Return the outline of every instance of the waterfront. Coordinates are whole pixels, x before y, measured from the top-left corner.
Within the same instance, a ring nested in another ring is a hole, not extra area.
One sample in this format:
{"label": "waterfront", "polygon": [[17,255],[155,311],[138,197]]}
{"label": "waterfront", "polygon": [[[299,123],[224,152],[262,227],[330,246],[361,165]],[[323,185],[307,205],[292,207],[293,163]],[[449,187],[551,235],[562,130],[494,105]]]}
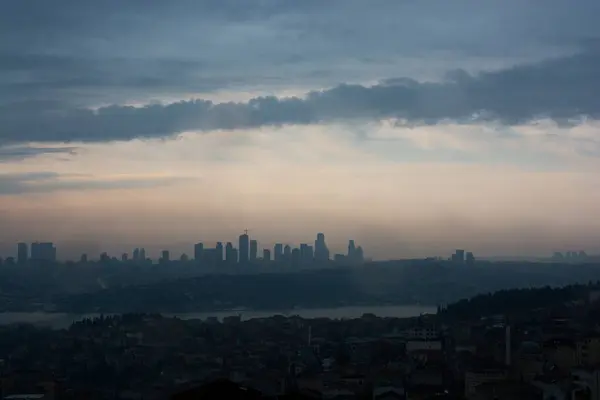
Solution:
{"label": "waterfront", "polygon": [[[334,319],[351,318],[357,318],[366,313],[374,314],[380,317],[390,317],[405,318],[437,312],[435,306],[407,305],[405,306],[363,306],[328,308],[296,309],[285,312],[279,311],[256,311],[252,310],[182,313],[164,314],[168,316],[173,316],[183,319],[205,319],[209,317],[216,317],[220,319],[228,316],[239,315],[245,320],[255,318],[263,318],[275,315],[298,315],[304,318],[330,318]],[[0,314],[0,325],[19,323],[26,323],[58,329],[67,328],[72,322],[87,318],[96,317],[101,314],[75,314],[55,313],[33,312],[29,313],[8,312]]]}

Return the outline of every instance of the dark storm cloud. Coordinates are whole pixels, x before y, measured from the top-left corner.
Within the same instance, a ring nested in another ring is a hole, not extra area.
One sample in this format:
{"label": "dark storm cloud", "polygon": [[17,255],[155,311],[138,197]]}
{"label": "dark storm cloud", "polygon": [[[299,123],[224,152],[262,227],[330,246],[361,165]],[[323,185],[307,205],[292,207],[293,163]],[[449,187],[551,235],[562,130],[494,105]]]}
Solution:
{"label": "dark storm cloud", "polygon": [[[185,180],[182,178],[162,178],[140,179],[102,180],[93,180],[80,175],[75,174],[63,175],[51,172],[35,172],[31,173],[0,174],[0,196],[27,194],[28,193],[44,193],[60,191],[77,190],[95,190],[118,189],[147,188],[170,185]],[[76,180],[68,179],[70,178],[77,178]]]}
{"label": "dark storm cloud", "polygon": [[577,55],[509,69],[472,75],[460,70],[450,74],[447,81],[440,83],[423,83],[407,78],[386,80],[375,86],[341,85],[328,90],[311,92],[304,98],[257,97],[247,102],[218,104],[205,100],[184,101],[166,105],[149,105],[144,107],[112,106],[93,110],[69,108],[60,103],[42,102],[16,104],[0,107],[0,141],[9,142],[48,141],[101,141],[163,136],[191,130],[206,131],[224,129],[241,129],[288,124],[307,124],[354,120],[373,120],[396,118],[415,124],[429,124],[447,120],[497,120],[511,125],[539,118],[551,118],[561,123],[583,115],[593,118],[600,118],[600,101],[597,96],[600,91],[600,50],[591,47]]}

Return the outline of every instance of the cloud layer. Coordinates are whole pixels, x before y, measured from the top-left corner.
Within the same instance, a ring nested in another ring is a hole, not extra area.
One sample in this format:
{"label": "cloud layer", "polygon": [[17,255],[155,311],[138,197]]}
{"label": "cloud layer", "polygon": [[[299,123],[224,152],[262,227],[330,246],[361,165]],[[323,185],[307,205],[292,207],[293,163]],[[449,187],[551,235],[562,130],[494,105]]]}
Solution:
{"label": "cloud layer", "polygon": [[465,68],[471,71],[510,65],[527,60],[544,58],[575,50],[583,40],[598,37],[600,31],[595,16],[600,13],[600,6],[596,0],[578,0],[576,6],[565,0],[545,0],[543,7],[535,0],[455,0],[450,3],[429,0],[415,1],[378,0],[374,2],[355,0],[316,1],[267,0],[250,2],[242,7],[234,0],[182,0],[174,4],[157,1],[94,1],[56,0],[51,3],[28,0],[5,0],[0,15],[0,103],[28,100],[47,100],[56,99],[73,104],[119,103],[176,94],[193,94],[250,87],[330,87],[343,82],[357,83],[398,76],[408,76],[412,78],[437,77],[447,69]]}
{"label": "cloud layer", "polygon": [[390,79],[373,86],[342,85],[326,90],[308,92],[305,97],[278,98],[274,96],[252,98],[247,102],[214,103],[208,100],[183,101],[165,105],[156,104],[140,107],[114,105],[93,110],[64,108],[61,104],[42,102],[13,104],[0,107],[0,140],[7,142],[48,141],[86,141],[127,140],[138,137],[166,136],[192,130],[205,131],[224,129],[243,129],[286,124],[309,124],[326,123],[344,120],[375,120],[395,118],[414,124],[434,124],[444,120],[477,121],[496,120],[506,124],[517,124],[540,118],[549,118],[562,122],[583,116],[597,119],[600,115],[600,103],[596,94],[600,92],[600,52],[594,47],[572,56],[502,70],[471,75],[461,70],[451,73],[445,82],[423,83],[408,78]]}

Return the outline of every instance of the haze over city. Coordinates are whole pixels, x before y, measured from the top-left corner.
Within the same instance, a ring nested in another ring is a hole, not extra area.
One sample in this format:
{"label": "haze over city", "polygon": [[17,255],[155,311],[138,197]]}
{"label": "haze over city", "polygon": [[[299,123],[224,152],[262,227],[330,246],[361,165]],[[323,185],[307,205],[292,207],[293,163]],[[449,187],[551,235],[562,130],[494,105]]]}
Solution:
{"label": "haze over city", "polygon": [[325,232],[332,252],[344,252],[350,238],[365,247],[368,258],[379,259],[447,255],[456,248],[466,248],[481,256],[551,255],[555,251],[582,250],[600,254],[600,134],[600,88],[599,1],[534,0],[365,2],[356,0],[284,2],[273,0],[240,4],[236,1],[123,2],[33,1],[3,1],[0,18],[0,254],[14,255],[17,242],[51,241],[57,244],[61,260],[104,251],[117,255],[143,245],[154,258],[166,247],[176,254],[189,251],[195,242],[235,241],[244,228],[262,245],[311,242],[317,232]]}

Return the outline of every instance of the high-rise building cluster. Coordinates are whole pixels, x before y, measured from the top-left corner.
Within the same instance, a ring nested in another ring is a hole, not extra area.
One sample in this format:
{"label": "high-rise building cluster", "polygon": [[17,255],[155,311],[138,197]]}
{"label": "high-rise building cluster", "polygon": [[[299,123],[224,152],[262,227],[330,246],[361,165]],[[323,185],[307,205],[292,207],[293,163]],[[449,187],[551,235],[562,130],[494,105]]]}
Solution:
{"label": "high-rise building cluster", "polygon": [[465,252],[465,250],[461,249],[456,249],[454,255],[453,253],[450,259],[454,264],[465,264],[469,266],[470,266],[474,265],[475,261],[474,253],[470,252]]}
{"label": "high-rise building cluster", "polygon": [[566,251],[564,254],[560,252],[555,252],[552,258],[554,261],[563,262],[578,262],[587,260],[588,257],[585,251],[582,250],[578,251]]}
{"label": "high-rise building cluster", "polygon": [[[218,242],[215,248],[206,248],[203,242],[194,245],[194,260],[198,263],[212,266],[219,265],[241,265],[263,263],[273,263],[285,265],[292,267],[299,267],[317,264],[323,264],[331,261],[330,253],[325,241],[324,233],[318,233],[313,246],[303,242],[297,247],[293,247],[288,244],[278,243],[274,245],[273,250],[266,248],[262,249],[262,257],[259,259],[259,245],[257,240],[251,240],[247,230],[239,237],[237,249],[232,242],[226,242],[224,253],[222,243]],[[360,246],[355,247],[354,240],[350,240],[348,254],[337,260],[339,262],[343,261],[348,263],[357,264],[363,262],[363,251]]]}
{"label": "high-rise building cluster", "polygon": [[[32,262],[37,263],[42,263],[55,262],[57,259],[57,250],[52,242],[36,242],[29,244],[22,242],[17,244],[17,258],[16,263],[19,265],[24,265]],[[14,263],[14,259],[10,258],[6,260]]]}
{"label": "high-rise building cluster", "polygon": [[[204,243],[196,243],[193,248],[193,260],[195,264],[213,267],[224,267],[236,265],[253,265],[276,264],[293,268],[327,264],[332,261],[328,247],[323,233],[318,233],[314,244],[302,243],[297,247],[282,243],[276,243],[272,249],[264,247],[260,253],[258,240],[251,239],[247,230],[238,237],[237,248],[233,242],[217,242],[213,248],[206,247]],[[53,243],[45,242],[34,242],[30,246],[26,243],[17,243],[17,260],[11,257],[6,260],[8,264],[24,265],[33,263],[56,262],[56,248]],[[100,263],[117,263],[152,264],[153,262],[146,254],[146,250],[142,247],[134,248],[130,257],[128,253],[121,254],[120,258],[110,256],[105,252],[101,253],[99,257]],[[355,240],[349,240],[347,254],[336,254],[333,261],[346,265],[355,265],[364,262],[362,247],[355,245]],[[165,249],[161,251],[157,264],[164,265],[174,262],[189,262],[191,258],[184,254],[175,259],[171,257],[170,251]],[[78,262],[84,264],[89,262],[88,254],[82,254]]]}

